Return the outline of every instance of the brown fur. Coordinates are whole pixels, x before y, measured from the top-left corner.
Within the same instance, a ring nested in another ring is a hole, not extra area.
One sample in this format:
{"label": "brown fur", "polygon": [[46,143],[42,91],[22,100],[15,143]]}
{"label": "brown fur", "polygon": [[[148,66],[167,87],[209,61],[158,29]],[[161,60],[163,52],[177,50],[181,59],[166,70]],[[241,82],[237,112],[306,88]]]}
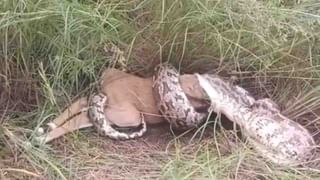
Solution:
{"label": "brown fur", "polygon": [[[107,95],[108,98],[108,102],[105,108],[105,114],[111,122],[120,127],[134,127],[140,124],[139,112],[143,113],[147,124],[158,124],[166,121],[162,118],[156,106],[156,103],[152,93],[152,78],[143,78],[111,68],[104,71],[101,77],[100,91]],[[45,135],[45,142],[49,142],[68,133],[82,128],[86,128],[92,126],[92,124],[88,118],[85,108],[87,108],[87,98],[80,98],[74,102],[67,108],[56,118],[47,125],[51,126],[51,131]],[[204,100],[204,93],[199,85],[195,75],[181,75],[180,80],[182,88],[193,105],[197,109],[201,109],[209,104]]]}

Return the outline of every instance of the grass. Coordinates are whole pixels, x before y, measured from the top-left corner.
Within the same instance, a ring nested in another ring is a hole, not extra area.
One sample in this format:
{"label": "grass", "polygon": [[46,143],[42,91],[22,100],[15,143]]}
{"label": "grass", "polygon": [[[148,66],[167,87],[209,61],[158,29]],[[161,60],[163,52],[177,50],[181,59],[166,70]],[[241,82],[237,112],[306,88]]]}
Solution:
{"label": "grass", "polygon": [[160,62],[168,61],[186,73],[200,72],[217,73],[227,76],[238,76],[240,83],[257,97],[270,97],[281,105],[285,114],[304,125],[312,132],[319,144],[319,128],[320,48],[319,43],[320,3],[316,1],[266,1],[242,0],[238,1],[200,0],[167,0],[157,1],[135,0],[126,1],[106,0],[1,0],[0,5],[0,99],[0,158],[0,179],[81,179],[85,178],[136,179],[241,179],[249,179],[248,175],[268,179],[319,179],[320,173],[318,169],[280,168],[262,159],[243,142],[236,138],[233,131],[224,129],[218,131],[210,124],[202,139],[198,138],[188,144],[192,135],[175,138],[165,129],[160,135],[151,133],[142,139],[126,142],[117,142],[99,137],[91,130],[76,132],[58,140],[52,144],[38,147],[27,145],[25,141],[32,141],[34,128],[56,116],[65,106],[77,97],[90,93],[102,69],[116,64],[103,50],[104,45],[111,42],[126,50],[127,66],[130,72],[143,76],[150,75],[154,66]]}

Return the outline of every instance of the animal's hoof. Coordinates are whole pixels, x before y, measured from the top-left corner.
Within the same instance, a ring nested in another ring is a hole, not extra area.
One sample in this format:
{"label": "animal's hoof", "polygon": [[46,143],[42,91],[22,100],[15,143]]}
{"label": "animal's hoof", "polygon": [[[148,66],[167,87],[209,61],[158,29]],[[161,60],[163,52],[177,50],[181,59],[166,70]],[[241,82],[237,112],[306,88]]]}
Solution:
{"label": "animal's hoof", "polygon": [[48,123],[44,126],[46,127],[40,127],[36,130],[36,134],[37,136],[41,136],[48,132],[53,130],[53,129],[57,128],[57,125],[51,122]]}
{"label": "animal's hoof", "polygon": [[43,135],[45,132],[44,128],[40,127],[36,130],[36,135],[39,136]]}
{"label": "animal's hoof", "polygon": [[50,123],[47,123],[48,128],[51,130],[53,130],[53,129],[57,128],[57,125],[52,122],[48,122]]}

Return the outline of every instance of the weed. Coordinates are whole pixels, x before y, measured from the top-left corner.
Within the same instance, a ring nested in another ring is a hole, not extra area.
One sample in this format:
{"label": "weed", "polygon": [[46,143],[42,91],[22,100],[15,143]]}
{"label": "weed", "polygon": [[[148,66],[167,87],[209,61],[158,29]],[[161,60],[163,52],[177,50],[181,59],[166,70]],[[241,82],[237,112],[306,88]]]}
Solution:
{"label": "weed", "polygon": [[320,4],[316,1],[301,1],[225,0],[167,0],[157,1],[135,0],[121,1],[111,0],[3,0],[0,3],[0,124],[0,158],[0,177],[16,179],[26,178],[61,179],[81,179],[100,178],[123,179],[141,178],[146,179],[247,179],[251,178],[270,179],[319,179],[320,173],[318,169],[281,169],[264,160],[255,153],[246,142],[237,139],[233,130],[224,129],[217,131],[209,127],[201,140],[191,144],[186,142],[192,137],[188,134],[175,140],[167,129],[158,134],[127,142],[118,142],[98,137],[90,130],[76,132],[58,140],[52,144],[36,147],[25,142],[33,141],[33,129],[57,115],[69,103],[79,96],[90,93],[94,88],[101,71],[105,68],[117,64],[103,50],[104,45],[111,42],[126,50],[128,70],[141,75],[151,74],[154,65],[168,60],[183,72],[200,72],[217,73],[228,77],[232,75],[239,77],[240,84],[259,98],[269,97],[280,104],[285,114],[304,125],[312,132],[319,144],[319,93],[320,51],[319,40]]}

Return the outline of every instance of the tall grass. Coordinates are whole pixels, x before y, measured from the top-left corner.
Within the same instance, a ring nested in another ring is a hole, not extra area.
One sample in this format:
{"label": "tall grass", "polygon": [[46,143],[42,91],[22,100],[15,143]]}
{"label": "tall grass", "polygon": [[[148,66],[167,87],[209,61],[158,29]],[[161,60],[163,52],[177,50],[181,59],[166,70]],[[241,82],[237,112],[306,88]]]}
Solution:
{"label": "tall grass", "polygon": [[[111,42],[126,50],[128,68],[132,72],[143,74],[150,74],[153,66],[162,61],[169,61],[183,72],[201,72],[218,73],[227,72],[226,76],[237,75],[242,85],[255,93],[257,97],[270,97],[280,104],[287,115],[305,125],[318,137],[320,124],[318,119],[319,107],[319,83],[320,47],[319,40],[320,4],[316,1],[304,1],[296,4],[292,1],[232,0],[221,1],[217,0],[167,0],[157,1],[135,0],[122,1],[110,0],[1,0],[0,5],[0,78],[2,95],[19,96],[11,93],[16,87],[13,82],[26,77],[36,82],[35,90],[40,99],[32,110],[10,107],[1,118],[0,140],[11,153],[4,154],[6,160],[19,156],[23,159],[10,164],[12,170],[19,170],[27,174],[42,174],[48,178],[69,179],[78,178],[78,170],[88,156],[76,144],[85,144],[82,133],[72,138],[68,147],[74,152],[74,157],[63,157],[56,154],[57,149],[47,146],[31,147],[23,143],[29,138],[24,135],[32,133],[35,127],[57,115],[64,105],[73,100],[77,95],[89,93],[93,88],[101,70],[116,63],[103,50],[104,45]],[[231,141],[229,135],[222,137],[221,132],[215,132],[215,138],[195,145],[195,147],[177,148],[175,156],[166,158],[162,176],[177,179],[205,178],[210,179],[231,179],[252,173],[267,179],[311,179],[320,175],[319,170],[310,170],[298,169],[282,170],[261,159],[244,144],[237,140],[232,151],[222,155],[217,147]],[[88,151],[102,152],[97,148],[87,147]],[[68,165],[63,161],[70,158],[74,158]],[[0,172],[3,176],[7,172],[14,172],[7,169]],[[79,153],[84,159],[78,158]]]}

